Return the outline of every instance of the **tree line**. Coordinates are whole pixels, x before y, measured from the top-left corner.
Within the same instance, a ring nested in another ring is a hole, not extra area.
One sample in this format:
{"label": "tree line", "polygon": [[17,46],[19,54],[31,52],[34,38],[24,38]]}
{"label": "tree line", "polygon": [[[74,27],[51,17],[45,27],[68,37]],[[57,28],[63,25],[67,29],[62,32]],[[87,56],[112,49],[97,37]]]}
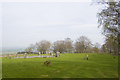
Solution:
{"label": "tree line", "polygon": [[71,41],[71,38],[66,38],[63,40],[58,40],[52,43],[50,41],[44,40],[39,41],[41,42],[37,42],[34,44],[32,44],[27,48],[24,50],[29,53],[34,52],[41,52],[41,54],[46,54],[46,51],[51,51],[55,53],[57,52],[64,53],[104,53],[99,43],[92,44],[92,43],[89,38],[88,38],[85,36],[80,36],[74,43],[72,39]]}

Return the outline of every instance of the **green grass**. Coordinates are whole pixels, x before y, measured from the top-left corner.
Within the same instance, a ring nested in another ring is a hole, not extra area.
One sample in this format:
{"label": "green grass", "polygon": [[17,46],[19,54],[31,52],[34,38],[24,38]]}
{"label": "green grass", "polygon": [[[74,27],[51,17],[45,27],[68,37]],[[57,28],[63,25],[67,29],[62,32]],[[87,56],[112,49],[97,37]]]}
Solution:
{"label": "green grass", "polygon": [[[79,54],[75,53],[77,54],[61,54],[61,56],[60,57],[42,58],[31,58],[23,59],[17,58],[19,59],[14,59],[2,58],[2,77],[5,78],[118,78],[118,57],[116,56],[111,55],[107,54],[95,54],[89,53],[89,60],[84,59],[84,56],[85,58],[87,54]],[[51,61],[51,65],[50,66],[46,66],[43,64],[46,60]]]}

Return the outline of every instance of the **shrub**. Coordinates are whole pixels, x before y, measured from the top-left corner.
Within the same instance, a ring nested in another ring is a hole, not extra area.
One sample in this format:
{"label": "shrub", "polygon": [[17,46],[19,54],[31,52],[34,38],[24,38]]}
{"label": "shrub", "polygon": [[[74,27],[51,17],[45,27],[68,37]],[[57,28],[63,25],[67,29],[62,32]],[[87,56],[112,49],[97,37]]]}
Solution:
{"label": "shrub", "polygon": [[50,61],[46,61],[45,60],[44,65],[48,66],[52,63]]}

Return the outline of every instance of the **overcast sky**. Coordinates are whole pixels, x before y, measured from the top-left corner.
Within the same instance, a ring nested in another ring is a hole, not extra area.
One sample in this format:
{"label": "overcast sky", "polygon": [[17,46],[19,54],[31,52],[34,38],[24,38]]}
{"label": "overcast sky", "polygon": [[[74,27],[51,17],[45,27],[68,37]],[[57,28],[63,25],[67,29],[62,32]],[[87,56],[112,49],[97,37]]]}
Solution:
{"label": "overcast sky", "polygon": [[101,29],[98,28],[97,19],[96,15],[99,9],[99,6],[93,5],[89,5],[92,3],[88,2],[79,2],[75,3],[71,2],[46,2],[36,3],[30,2],[32,3],[25,2],[23,3],[2,3],[0,13],[2,13],[2,46],[5,47],[26,47],[30,45],[30,44],[34,44],[39,41],[44,40],[48,40],[52,42],[56,41],[57,40],[63,40],[68,37],[72,39],[74,41],[78,38],[83,35],[86,36],[94,43],[99,42],[97,43],[103,44],[104,42],[104,38],[102,34],[101,33]]}

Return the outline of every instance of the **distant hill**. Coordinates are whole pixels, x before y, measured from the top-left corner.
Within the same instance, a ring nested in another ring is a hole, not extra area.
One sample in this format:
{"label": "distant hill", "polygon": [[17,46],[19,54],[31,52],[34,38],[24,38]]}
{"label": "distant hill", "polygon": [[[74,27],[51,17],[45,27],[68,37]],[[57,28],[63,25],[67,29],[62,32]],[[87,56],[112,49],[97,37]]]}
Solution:
{"label": "distant hill", "polygon": [[25,48],[13,47],[5,47],[1,48],[0,52],[15,52],[24,51],[25,49]]}

